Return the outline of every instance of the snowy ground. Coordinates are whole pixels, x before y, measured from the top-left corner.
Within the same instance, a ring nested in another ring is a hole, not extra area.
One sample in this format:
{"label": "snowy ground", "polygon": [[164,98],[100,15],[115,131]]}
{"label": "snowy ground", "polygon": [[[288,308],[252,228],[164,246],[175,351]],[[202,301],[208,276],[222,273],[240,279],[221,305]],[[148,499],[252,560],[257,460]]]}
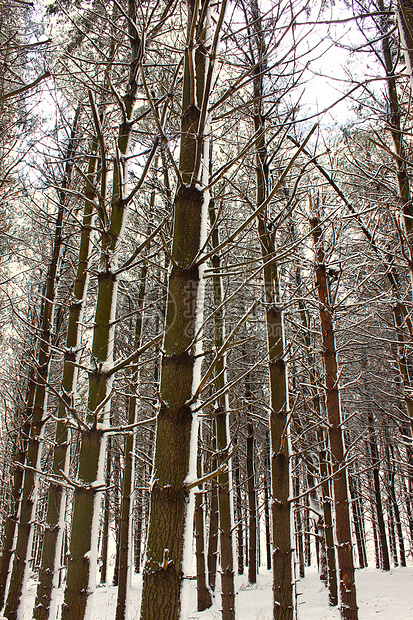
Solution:
{"label": "snowy ground", "polygon": [[[357,570],[357,591],[359,610],[359,620],[413,620],[413,568],[395,569],[387,573],[372,569]],[[272,612],[271,573],[261,570],[256,587],[247,586],[246,576],[236,578],[236,620],[272,620]],[[309,569],[304,580],[298,582],[298,620],[339,620],[339,610],[328,608],[326,589],[321,585],[315,569]],[[92,616],[93,620],[111,620],[115,617],[116,589],[112,587],[98,587],[96,591]],[[221,618],[219,596],[211,609],[201,613],[196,611],[196,581],[191,581],[189,620],[216,620]],[[137,620],[139,616],[140,581],[138,576],[131,593],[129,620]],[[27,613],[24,620],[31,620],[31,611],[29,605],[34,595],[34,583],[29,589]]]}

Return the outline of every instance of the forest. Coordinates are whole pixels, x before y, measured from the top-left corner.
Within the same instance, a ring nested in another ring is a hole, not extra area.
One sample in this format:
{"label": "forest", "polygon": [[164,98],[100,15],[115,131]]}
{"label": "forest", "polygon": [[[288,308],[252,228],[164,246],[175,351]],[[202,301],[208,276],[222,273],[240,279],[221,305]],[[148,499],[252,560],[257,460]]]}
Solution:
{"label": "forest", "polygon": [[114,594],[111,619],[172,620],[188,618],[189,595],[195,592],[197,611],[227,620],[241,619],[238,578],[252,590],[263,572],[271,576],[271,619],[299,620],[298,585],[313,568],[340,620],[363,620],[358,604],[357,575],[369,566],[384,574],[413,566],[413,144],[412,135],[413,41],[413,0],[0,0],[0,612],[6,620],[101,620],[93,606],[97,592],[106,586]]}

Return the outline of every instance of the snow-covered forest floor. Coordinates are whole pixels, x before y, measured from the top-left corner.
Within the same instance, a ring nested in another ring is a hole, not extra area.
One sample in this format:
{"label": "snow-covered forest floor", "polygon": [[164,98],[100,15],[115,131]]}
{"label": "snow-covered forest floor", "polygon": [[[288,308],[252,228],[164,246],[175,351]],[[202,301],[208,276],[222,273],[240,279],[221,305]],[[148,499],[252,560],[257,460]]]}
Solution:
{"label": "snow-covered forest floor", "polygon": [[[411,620],[413,616],[413,567],[394,569],[387,573],[371,568],[357,571],[356,575],[359,612],[359,620]],[[262,568],[258,578],[258,583],[254,586],[247,586],[247,575],[236,577],[236,612],[237,620],[272,620],[272,574]],[[328,608],[327,591],[321,583],[315,569],[308,569],[305,578],[299,582],[297,587],[298,599],[298,620],[339,620],[339,612],[337,608]],[[115,617],[116,587],[98,587],[94,596],[93,620],[111,620]],[[196,581],[191,581],[189,620],[217,620],[221,618],[220,607],[220,596],[216,597],[212,608],[201,613],[196,611]],[[128,620],[138,620],[141,586],[141,579],[138,575],[131,591]],[[27,600],[27,613],[24,620],[31,620],[31,606],[35,592],[35,583],[31,583]]]}

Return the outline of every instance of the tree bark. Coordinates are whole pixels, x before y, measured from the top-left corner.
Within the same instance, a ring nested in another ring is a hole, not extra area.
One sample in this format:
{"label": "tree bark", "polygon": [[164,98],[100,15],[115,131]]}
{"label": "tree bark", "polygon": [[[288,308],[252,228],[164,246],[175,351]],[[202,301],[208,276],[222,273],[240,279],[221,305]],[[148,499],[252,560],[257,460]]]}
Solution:
{"label": "tree bark", "polygon": [[[133,506],[133,495],[134,463],[133,450],[136,430],[126,436],[125,445],[125,460],[123,478],[121,506],[119,541],[118,584],[118,591],[116,611],[116,620],[124,620],[127,616],[128,589],[130,577],[129,573],[131,561],[130,547],[131,541],[131,525]],[[143,311],[148,267],[145,263],[141,271],[141,279],[138,297],[138,313],[135,326],[134,351],[139,350],[142,344],[143,324]],[[133,425],[136,421],[138,397],[136,393],[138,389],[138,359],[136,359],[132,369],[131,387],[133,394],[129,397],[128,410],[128,425]],[[155,198],[153,193],[151,201]]]}
{"label": "tree bark", "polygon": [[[89,619],[91,612],[91,596],[95,588],[96,559],[94,555],[96,551],[99,521],[100,495],[104,487],[103,468],[106,440],[103,426],[109,422],[110,394],[112,376],[110,370],[113,362],[114,319],[116,312],[118,281],[116,273],[118,252],[124,228],[128,207],[124,199],[125,186],[127,178],[126,160],[132,127],[133,108],[138,88],[137,77],[137,63],[143,52],[142,42],[136,27],[137,10],[135,0],[129,0],[128,6],[129,28],[129,40],[131,49],[130,72],[126,93],[123,98],[123,120],[119,127],[117,145],[120,156],[114,163],[109,223],[106,211],[106,178],[103,172],[98,212],[101,225],[101,251],[97,298],[95,311],[88,400],[87,429],[83,429],[77,482],[74,493],[72,523],[66,586],[62,611],[62,620]],[[102,162],[106,162],[106,148],[93,96],[89,94],[96,131],[99,136]]]}
{"label": "tree bark", "polygon": [[86,293],[88,284],[88,273],[91,241],[91,232],[95,194],[94,184],[95,178],[97,140],[92,145],[92,155],[89,161],[85,193],[86,197],[80,239],[76,279],[73,289],[73,296],[70,303],[61,388],[61,398],[59,402],[57,415],[58,419],[55,436],[52,471],[57,480],[50,484],[47,503],[46,527],[44,535],[42,559],[33,617],[37,620],[46,620],[56,614],[56,592],[58,585],[62,542],[65,524],[66,494],[64,485],[59,483],[58,478],[63,470],[67,477],[69,473],[69,435],[67,427],[67,418],[71,416],[75,406],[74,400],[77,378],[77,370],[76,365],[79,361],[81,346],[81,326],[84,310]]}
{"label": "tree bark", "polygon": [[71,135],[65,157],[66,164],[64,176],[58,196],[58,205],[51,259],[48,267],[41,313],[41,324],[39,338],[39,351],[37,363],[36,388],[31,418],[31,425],[27,448],[26,467],[24,471],[24,478],[15,553],[11,578],[5,609],[5,615],[11,620],[23,619],[25,592],[29,572],[28,555],[31,551],[31,547],[33,535],[33,525],[36,507],[38,479],[37,473],[40,469],[41,445],[44,429],[44,423],[47,405],[47,387],[51,355],[51,341],[54,324],[55,301],[57,285],[57,279],[61,260],[63,241],[63,229],[68,199],[65,190],[69,188],[73,169],[73,163],[77,145],[77,130],[80,113],[79,107],[74,118]]}
{"label": "tree bark", "polygon": [[[231,492],[231,459],[226,469],[219,472],[218,479],[218,498],[220,545],[221,586],[222,592],[222,614],[223,620],[235,620],[235,602],[233,548],[233,508]],[[226,357],[224,352],[217,361],[215,368],[215,390],[219,395],[215,403],[215,417],[217,461],[219,468],[227,457],[231,442],[229,431],[228,394],[223,391],[227,382],[226,375]],[[219,254],[215,253],[212,259],[214,274],[213,278],[214,296],[214,345],[216,353],[221,349],[225,339],[225,325],[223,311],[221,307],[223,299],[221,276],[220,277],[221,263]],[[218,225],[213,201],[211,201],[209,211],[211,227],[214,227],[211,240],[213,248],[217,248],[220,242]]]}
{"label": "tree bark", "polygon": [[[212,599],[211,592],[207,585],[206,577],[205,544],[205,513],[204,509],[205,501],[205,495],[202,483],[198,485],[199,492],[195,495],[195,530],[196,552],[197,578],[197,611],[203,611],[212,606]],[[198,465],[197,474],[200,479],[203,475],[203,455],[199,451],[198,458]],[[200,425],[200,435],[202,430]]]}
{"label": "tree bark", "polygon": [[[174,226],[172,250],[172,266],[168,282],[168,297],[161,372],[160,405],[158,416],[146,562],[144,571],[141,613],[141,620],[176,620],[186,612],[182,608],[182,589],[186,590],[193,536],[193,492],[188,489],[186,478],[196,476],[196,454],[194,439],[197,435],[197,421],[192,405],[196,400],[194,379],[200,359],[196,335],[202,324],[201,273],[197,259],[203,243],[209,198],[202,189],[205,185],[204,171],[209,172],[208,153],[204,140],[207,118],[205,105],[210,95],[213,64],[216,48],[211,48],[207,65],[203,35],[208,25],[205,20],[209,17],[209,7],[207,2],[199,14],[192,14],[197,5],[189,1],[187,7],[187,50],[185,55],[183,89],[179,170],[182,180],[174,199]],[[222,4],[217,26],[219,31],[225,7],[225,0]],[[195,46],[195,31],[198,35],[199,46]]]}
{"label": "tree bark", "polygon": [[357,620],[358,614],[351,535],[346,462],[345,464],[343,433],[339,398],[337,360],[333,324],[333,311],[330,305],[330,295],[324,255],[322,232],[318,217],[314,215],[310,220],[314,243],[316,259],[315,268],[315,276],[319,302],[319,309],[325,371],[326,401],[329,440],[332,459],[332,475],[336,521],[337,554],[340,580],[340,612],[342,620]]}

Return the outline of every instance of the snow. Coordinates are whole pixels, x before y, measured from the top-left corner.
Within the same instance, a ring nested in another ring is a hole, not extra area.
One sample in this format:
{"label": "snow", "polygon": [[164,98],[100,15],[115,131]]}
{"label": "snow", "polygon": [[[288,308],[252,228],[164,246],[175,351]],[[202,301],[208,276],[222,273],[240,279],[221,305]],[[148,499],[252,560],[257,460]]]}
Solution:
{"label": "snow", "polygon": [[[387,573],[371,568],[356,571],[357,594],[359,609],[359,620],[411,620],[413,616],[413,567],[394,569]],[[253,586],[247,584],[247,575],[235,576],[236,596],[236,620],[272,620],[272,573],[261,568],[257,584]],[[321,583],[315,568],[306,569],[306,577],[297,583],[298,605],[298,620],[339,620],[339,608],[329,608],[326,589]],[[116,606],[116,587],[96,587],[92,610],[93,620],[114,620]],[[220,607],[220,598],[218,591],[211,609],[202,612],[196,612],[196,580],[191,578],[190,583],[188,620],[217,620],[221,618]],[[139,610],[141,590],[141,576],[134,575],[130,594],[128,620],[138,620]],[[32,620],[31,607],[34,600],[36,584],[31,580],[29,587],[24,620]]]}

